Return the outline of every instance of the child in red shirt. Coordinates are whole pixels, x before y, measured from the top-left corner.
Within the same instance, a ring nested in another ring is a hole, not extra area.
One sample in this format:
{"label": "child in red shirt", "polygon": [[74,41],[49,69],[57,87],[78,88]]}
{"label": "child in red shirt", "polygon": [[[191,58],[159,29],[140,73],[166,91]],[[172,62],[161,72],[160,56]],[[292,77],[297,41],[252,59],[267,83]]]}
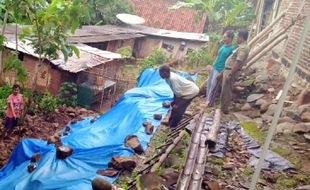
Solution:
{"label": "child in red shirt", "polygon": [[6,112],[6,118],[5,127],[6,129],[10,129],[14,128],[17,124],[18,120],[20,117],[22,113],[24,102],[23,97],[20,93],[19,95],[20,87],[20,86],[16,84],[13,87],[13,93],[7,98],[8,102]]}

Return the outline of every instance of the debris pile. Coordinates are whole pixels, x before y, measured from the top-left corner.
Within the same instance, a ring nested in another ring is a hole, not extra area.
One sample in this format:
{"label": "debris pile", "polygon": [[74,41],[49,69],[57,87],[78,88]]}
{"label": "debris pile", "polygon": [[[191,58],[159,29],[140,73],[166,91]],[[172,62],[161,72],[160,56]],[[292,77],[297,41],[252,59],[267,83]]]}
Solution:
{"label": "debris pile", "polygon": [[63,105],[56,108],[55,111],[45,115],[42,114],[26,115],[24,123],[20,126],[18,126],[11,131],[5,131],[4,128],[3,122],[0,122],[0,128],[1,132],[0,139],[0,149],[1,153],[0,158],[0,167],[2,167],[7,161],[12,151],[15,146],[21,139],[26,138],[39,138],[47,140],[51,144],[55,144],[59,146],[60,138],[60,130],[66,128],[67,134],[70,130],[70,127],[65,125],[70,121],[76,119],[77,121],[82,119],[87,116],[91,116],[95,117],[97,115],[93,111],[82,108],[74,108]]}

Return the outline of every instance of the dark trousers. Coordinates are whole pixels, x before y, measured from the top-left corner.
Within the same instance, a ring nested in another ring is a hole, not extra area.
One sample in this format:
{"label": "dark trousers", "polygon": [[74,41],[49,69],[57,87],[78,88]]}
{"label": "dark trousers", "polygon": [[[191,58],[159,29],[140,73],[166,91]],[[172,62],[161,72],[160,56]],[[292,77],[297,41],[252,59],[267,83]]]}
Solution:
{"label": "dark trousers", "polygon": [[11,129],[15,127],[16,125],[17,127],[18,119],[16,118],[12,118],[6,117],[5,124],[5,128],[7,129]]}
{"label": "dark trousers", "polygon": [[194,98],[188,99],[179,98],[175,97],[174,100],[172,107],[171,115],[169,119],[169,126],[172,127],[176,127],[181,120],[183,115],[185,112],[187,108],[193,99]]}

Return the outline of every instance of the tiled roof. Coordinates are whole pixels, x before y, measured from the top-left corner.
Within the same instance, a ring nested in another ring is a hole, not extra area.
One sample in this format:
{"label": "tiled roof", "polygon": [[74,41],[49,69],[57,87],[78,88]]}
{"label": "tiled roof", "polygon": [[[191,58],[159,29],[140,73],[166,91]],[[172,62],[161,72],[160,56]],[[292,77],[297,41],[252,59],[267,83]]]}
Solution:
{"label": "tiled roof", "polygon": [[183,32],[187,32],[202,33],[203,31],[206,19],[206,16],[201,17],[197,22],[195,18],[197,16],[197,12],[191,9],[185,8],[174,10],[169,10],[169,7],[173,6],[177,1],[167,0],[128,0],[133,6],[135,13],[139,16],[143,17],[146,21],[145,25],[157,28],[172,30]]}

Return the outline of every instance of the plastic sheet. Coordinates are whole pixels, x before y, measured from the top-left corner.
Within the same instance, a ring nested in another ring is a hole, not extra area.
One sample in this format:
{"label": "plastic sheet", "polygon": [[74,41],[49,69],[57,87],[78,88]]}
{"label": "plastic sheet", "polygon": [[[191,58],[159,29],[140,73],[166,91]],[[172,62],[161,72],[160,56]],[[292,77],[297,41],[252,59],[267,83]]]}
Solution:
{"label": "plastic sheet", "polygon": [[[130,90],[125,93],[111,110],[101,116],[93,123],[89,122],[92,118],[87,118],[75,124],[71,125],[72,128],[68,136],[63,136],[61,140],[63,144],[71,146],[74,150],[71,156],[63,160],[57,159],[54,145],[47,145],[46,141],[38,139],[24,139],[15,148],[8,162],[0,171],[0,189],[11,190],[71,190],[75,189],[84,190],[91,190],[91,180],[96,177],[101,177],[110,182],[116,181],[117,177],[103,177],[96,174],[97,169],[103,169],[107,168],[107,163],[111,160],[112,156],[120,155],[129,156],[133,154],[132,149],[124,147],[124,140],[126,136],[130,134],[137,135],[144,149],[146,148],[151,136],[146,134],[142,125],[142,121],[151,121],[156,130],[160,122],[153,119],[153,113],[167,114],[168,108],[162,107],[162,101],[167,100],[172,100],[173,94],[169,87],[164,80],[160,78],[158,71],[150,68],[143,71],[138,80],[138,87]],[[41,158],[37,164],[37,169],[30,173],[27,172],[27,167],[30,162],[30,157],[37,152],[41,153]],[[182,73],[181,76],[194,78],[198,76],[192,76]]]}
{"label": "plastic sheet", "polygon": [[[261,151],[260,145],[251,137],[246,133],[239,123],[229,123],[230,129],[233,129],[237,131],[241,137],[246,147],[248,152],[252,155],[249,161],[250,165],[255,167],[258,163],[259,159],[259,155]],[[272,152],[273,151],[268,151],[263,167],[264,170],[275,170],[282,171],[288,169],[293,168],[293,165],[287,160],[276,153]]]}

